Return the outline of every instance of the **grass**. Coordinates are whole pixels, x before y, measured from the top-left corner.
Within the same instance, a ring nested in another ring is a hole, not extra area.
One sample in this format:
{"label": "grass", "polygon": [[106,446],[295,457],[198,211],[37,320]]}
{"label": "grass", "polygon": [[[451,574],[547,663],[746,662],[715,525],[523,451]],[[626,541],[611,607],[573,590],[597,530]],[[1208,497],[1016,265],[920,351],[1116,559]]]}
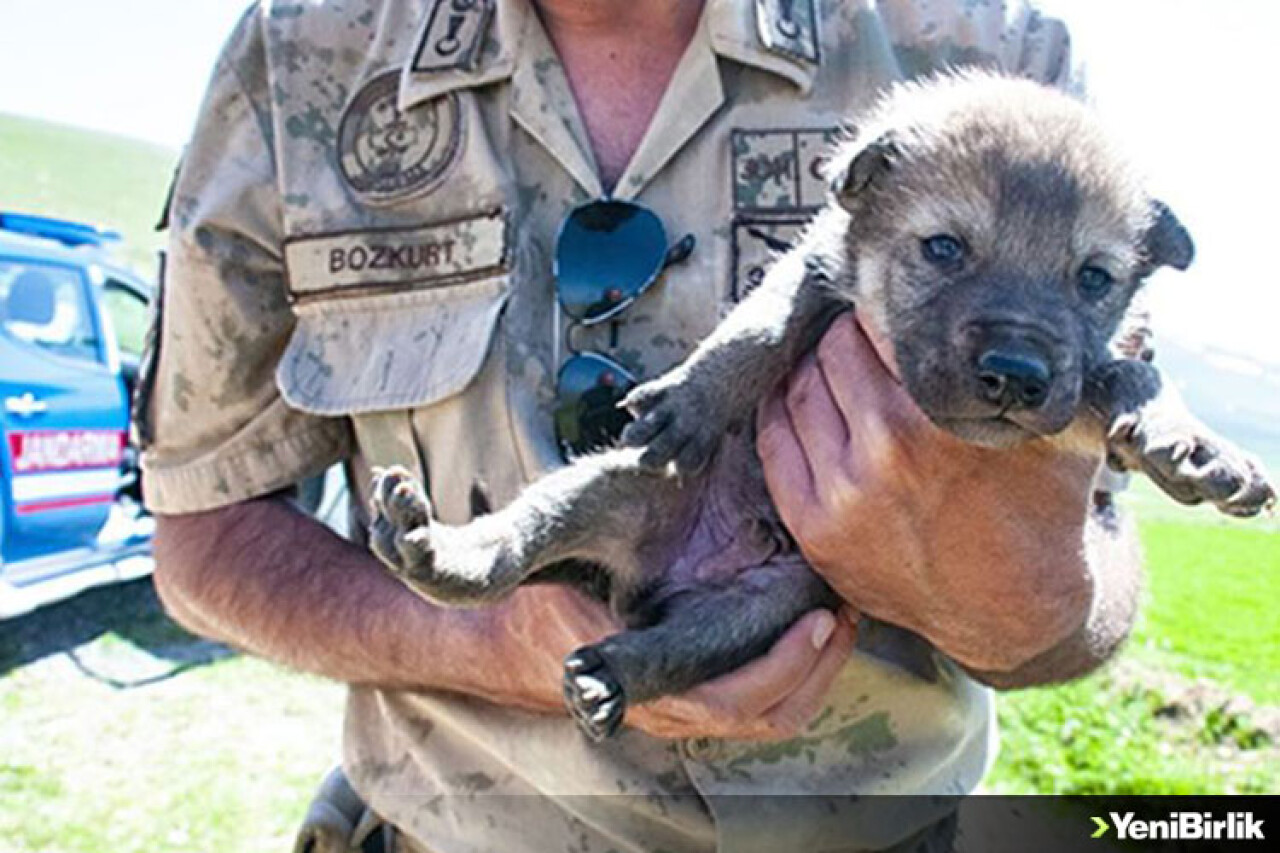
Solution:
{"label": "grass", "polygon": [[139,141],[20,117],[0,114],[0,209],[84,221],[119,230],[126,239],[119,253],[124,260],[144,273],[153,273],[156,267],[155,252],[164,242],[155,230],[177,158],[176,152]]}
{"label": "grass", "polygon": [[0,836],[16,850],[97,853],[101,851],[208,850],[288,850],[307,801],[324,771],[337,762],[338,689],[277,671],[258,661],[236,660],[199,676],[190,674],[140,693],[121,692],[80,677],[52,678],[47,670],[16,678],[5,687],[6,732],[0,735],[0,797],[7,805],[0,813]]}
{"label": "grass", "polygon": [[318,781],[339,759],[342,689],[191,638],[162,616],[147,580],[112,589],[99,590],[0,627],[0,769],[0,848],[9,853],[74,853],[230,850],[247,853],[287,850]]}
{"label": "grass", "polygon": [[1227,530],[1227,528],[1154,521],[1143,528],[1143,541],[1150,567],[1148,604],[1135,641],[1153,652],[1152,658],[1188,676],[1207,677],[1267,704],[1280,705],[1280,534],[1260,529]]}

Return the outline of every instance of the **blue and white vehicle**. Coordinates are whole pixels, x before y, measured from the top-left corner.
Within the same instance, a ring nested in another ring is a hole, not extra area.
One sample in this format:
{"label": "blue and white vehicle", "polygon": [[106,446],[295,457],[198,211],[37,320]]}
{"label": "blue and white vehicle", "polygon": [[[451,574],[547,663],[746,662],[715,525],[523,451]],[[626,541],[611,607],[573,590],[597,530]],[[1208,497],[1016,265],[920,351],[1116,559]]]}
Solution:
{"label": "blue and white vehicle", "polygon": [[107,248],[119,236],[79,223],[0,212],[0,598],[0,618],[9,618],[100,584],[139,577],[152,571],[150,542],[153,522],[141,507],[134,449],[129,445],[129,402],[147,326],[152,286],[113,260]]}

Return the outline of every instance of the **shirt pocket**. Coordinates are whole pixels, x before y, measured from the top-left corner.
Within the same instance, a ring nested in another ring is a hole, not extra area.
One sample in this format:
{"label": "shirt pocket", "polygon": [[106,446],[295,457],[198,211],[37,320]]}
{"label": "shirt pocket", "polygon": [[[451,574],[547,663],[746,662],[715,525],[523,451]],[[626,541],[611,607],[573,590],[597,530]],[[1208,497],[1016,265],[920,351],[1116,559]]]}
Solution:
{"label": "shirt pocket", "polygon": [[276,381],[283,397],[294,408],[319,415],[348,415],[427,406],[462,392],[480,370],[491,347],[497,323],[510,291],[507,222],[501,209],[470,217],[416,227],[357,231],[300,237],[290,240],[285,247],[289,292],[297,322],[277,368]]}

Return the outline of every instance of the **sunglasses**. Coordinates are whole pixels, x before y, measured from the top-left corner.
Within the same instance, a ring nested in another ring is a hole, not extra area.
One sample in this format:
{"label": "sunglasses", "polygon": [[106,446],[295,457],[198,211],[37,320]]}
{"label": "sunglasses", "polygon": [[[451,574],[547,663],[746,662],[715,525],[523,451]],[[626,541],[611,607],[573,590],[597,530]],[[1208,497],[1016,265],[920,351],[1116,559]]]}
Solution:
{"label": "sunglasses", "polygon": [[589,202],[570,211],[557,235],[553,269],[557,299],[556,330],[560,329],[560,310],[571,320],[565,332],[565,347],[570,354],[558,370],[555,418],[556,441],[565,460],[610,446],[632,418],[619,404],[638,381],[625,367],[602,353],[578,351],[571,343],[574,329],[594,326],[618,318],[657,281],[667,267],[688,259],[696,243],[691,233],[670,247],[662,221],[650,210],[636,203],[606,199]]}

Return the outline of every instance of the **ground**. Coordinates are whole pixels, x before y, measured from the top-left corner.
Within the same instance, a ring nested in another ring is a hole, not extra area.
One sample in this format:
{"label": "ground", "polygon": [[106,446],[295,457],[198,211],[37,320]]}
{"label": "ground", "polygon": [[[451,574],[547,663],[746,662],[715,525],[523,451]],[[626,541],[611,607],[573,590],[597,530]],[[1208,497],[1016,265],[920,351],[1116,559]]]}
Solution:
{"label": "ground", "polygon": [[286,851],[314,784],[337,760],[343,691],[334,684],[291,673],[188,635],[163,616],[148,579],[115,588],[98,590],[0,626],[0,802],[0,849],[8,853],[98,853],[102,851]]}
{"label": "ground", "polygon": [[1274,612],[1280,601],[1280,526],[1274,518],[1245,523],[1226,521],[1203,509],[1187,510],[1168,503],[1146,483],[1137,483],[1126,501],[1139,516],[1147,567],[1146,593],[1137,631],[1114,665],[1074,685],[1007,695],[999,705],[1003,745],[1000,761],[987,782],[991,791],[1011,793],[1268,793],[1280,791],[1280,628]]}

